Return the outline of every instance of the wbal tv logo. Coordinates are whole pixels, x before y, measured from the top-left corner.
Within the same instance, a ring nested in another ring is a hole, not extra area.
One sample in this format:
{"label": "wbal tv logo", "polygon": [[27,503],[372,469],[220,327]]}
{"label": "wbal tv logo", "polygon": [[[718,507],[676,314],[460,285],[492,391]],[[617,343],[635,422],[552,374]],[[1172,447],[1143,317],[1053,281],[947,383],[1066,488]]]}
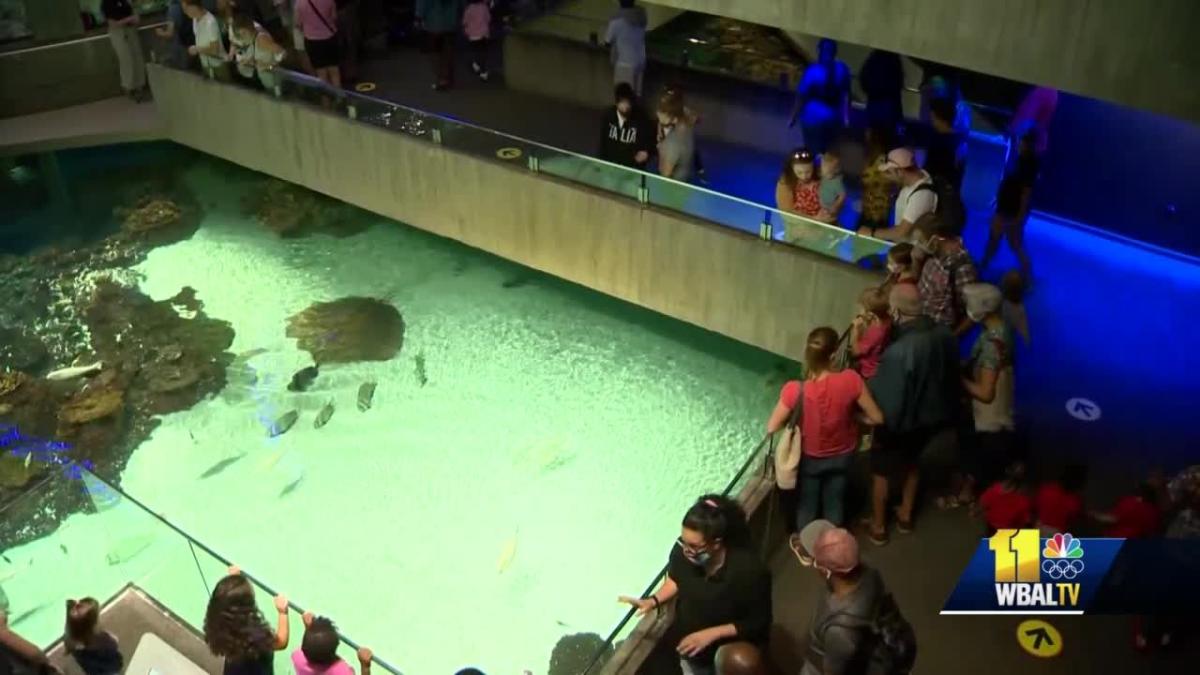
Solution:
{"label": "wbal tv logo", "polygon": [[1041,545],[1040,531],[1031,529],[1007,529],[999,531],[988,540],[988,548],[993,552],[995,568],[995,592],[997,605],[1002,608],[1039,609],[1062,609],[1079,607],[1080,584],[1074,581],[1085,570],[1084,551],[1081,542],[1070,534],[1057,534],[1046,540],[1044,550]]}

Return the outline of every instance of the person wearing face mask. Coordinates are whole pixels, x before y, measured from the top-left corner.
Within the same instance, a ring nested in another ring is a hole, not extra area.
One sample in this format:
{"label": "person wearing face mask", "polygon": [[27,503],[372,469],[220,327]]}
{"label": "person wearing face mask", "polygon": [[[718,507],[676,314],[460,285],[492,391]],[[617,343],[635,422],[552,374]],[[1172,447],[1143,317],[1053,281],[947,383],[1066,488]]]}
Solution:
{"label": "person wearing face mask", "polygon": [[972,348],[962,383],[972,402],[974,425],[974,434],[967,478],[958,497],[959,503],[970,502],[975,485],[989,485],[1000,477],[1005,467],[1017,459],[1014,432],[1014,338],[1012,330],[1002,316],[1002,295],[1000,289],[990,284],[972,283],[963,288],[967,315],[972,322],[980,325],[981,331]]}
{"label": "person wearing face mask", "polygon": [[892,149],[878,167],[890,180],[900,186],[894,208],[894,227],[884,228],[875,223],[864,223],[858,230],[859,235],[875,237],[882,240],[899,242],[908,240],[915,225],[921,217],[935,212],[938,206],[938,195],[930,174],[917,166],[914,152],[909,147]]}
{"label": "person wearing face mask", "polygon": [[735,500],[719,495],[704,495],[692,505],[683,518],[681,535],[670,553],[666,576],[657,590],[647,598],[621,596],[619,600],[636,608],[640,616],[671,602],[675,602],[675,619],[668,635],[675,640],[683,675],[715,675],[715,651],[725,643],[749,642],[765,650],[772,619],[771,578],[769,571],[752,548],[745,513]]}
{"label": "person wearing face mask", "polygon": [[890,290],[889,303],[894,326],[892,341],[885,349],[874,376],[867,384],[882,412],[885,424],[877,429],[870,457],[872,480],[872,512],[868,522],[871,541],[877,545],[887,544],[886,514],[890,479],[903,478],[902,501],[895,514],[897,530],[903,534],[910,533],[919,480],[919,458],[934,448],[940,448],[957,443],[956,427],[960,413],[961,386],[957,343],[949,330],[921,313],[921,298],[911,285],[897,285]]}
{"label": "person wearing face mask", "polygon": [[825,580],[825,587],[819,595],[809,630],[809,640],[800,675],[847,675],[851,673],[868,673],[872,675],[902,675],[910,672],[916,657],[917,645],[914,631],[902,614],[878,571],[862,563],[857,542],[851,533],[824,520],[816,520],[805,527],[792,545],[793,551],[802,561],[805,557],[813,559],[812,568]]}
{"label": "person wearing face mask", "polygon": [[615,86],[615,106],[609,110],[604,119],[599,155],[603,160],[633,168],[645,169],[655,148],[655,134],[650,122],[639,106],[633,87],[629,83],[622,82]]}
{"label": "person wearing face mask", "polygon": [[956,336],[961,336],[973,325],[964,310],[966,303],[963,291],[967,285],[977,282],[978,273],[973,260],[953,227],[934,214],[928,214],[920,219],[916,225],[913,238],[914,251],[922,259],[918,287],[923,313],[953,331]]}

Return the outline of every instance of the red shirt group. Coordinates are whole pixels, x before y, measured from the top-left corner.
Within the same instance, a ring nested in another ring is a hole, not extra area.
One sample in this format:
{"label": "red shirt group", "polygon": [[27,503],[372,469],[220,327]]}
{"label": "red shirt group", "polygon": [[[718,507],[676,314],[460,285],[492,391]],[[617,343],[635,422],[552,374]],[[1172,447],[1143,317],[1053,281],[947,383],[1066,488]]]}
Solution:
{"label": "red shirt group", "polygon": [[[1078,525],[1084,510],[1082,496],[1065,490],[1058,482],[1048,482],[1040,486],[1034,500],[1020,490],[1011,490],[1002,482],[996,482],[984,492],[980,500],[987,524],[993,529],[1016,529],[1031,526],[1035,513],[1042,526],[1061,532],[1068,532]],[[1104,530],[1104,537],[1123,538],[1141,538],[1155,535],[1161,527],[1161,513],[1156,505],[1135,494],[1120,498],[1110,515],[1115,521]]]}

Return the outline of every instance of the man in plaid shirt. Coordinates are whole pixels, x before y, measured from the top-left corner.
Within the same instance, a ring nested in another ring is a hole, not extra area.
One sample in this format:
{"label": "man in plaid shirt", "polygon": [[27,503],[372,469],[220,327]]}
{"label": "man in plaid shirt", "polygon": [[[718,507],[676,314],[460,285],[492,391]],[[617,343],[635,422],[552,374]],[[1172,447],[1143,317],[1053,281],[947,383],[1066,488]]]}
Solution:
{"label": "man in plaid shirt", "polygon": [[927,259],[923,266],[918,285],[922,306],[922,312],[953,331],[959,337],[971,328],[971,320],[966,316],[963,288],[978,280],[978,274],[974,263],[954,228],[940,219],[934,214],[927,214],[917,221],[914,230],[914,248],[926,254]]}

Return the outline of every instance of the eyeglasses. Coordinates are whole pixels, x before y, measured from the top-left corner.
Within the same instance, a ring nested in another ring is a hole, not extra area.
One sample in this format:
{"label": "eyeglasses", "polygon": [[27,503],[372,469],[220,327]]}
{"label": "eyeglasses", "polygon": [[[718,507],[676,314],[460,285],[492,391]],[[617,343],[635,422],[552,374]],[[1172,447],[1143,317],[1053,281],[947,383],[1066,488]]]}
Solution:
{"label": "eyeglasses", "polygon": [[693,557],[702,553],[709,548],[707,544],[699,547],[693,546],[687,543],[681,538],[677,538],[676,543],[681,549],[686,556]]}

